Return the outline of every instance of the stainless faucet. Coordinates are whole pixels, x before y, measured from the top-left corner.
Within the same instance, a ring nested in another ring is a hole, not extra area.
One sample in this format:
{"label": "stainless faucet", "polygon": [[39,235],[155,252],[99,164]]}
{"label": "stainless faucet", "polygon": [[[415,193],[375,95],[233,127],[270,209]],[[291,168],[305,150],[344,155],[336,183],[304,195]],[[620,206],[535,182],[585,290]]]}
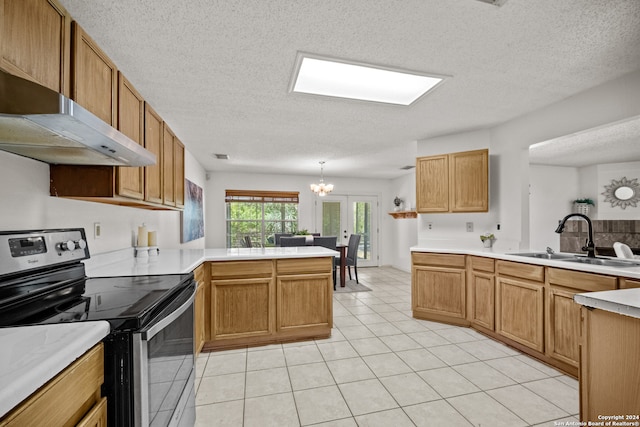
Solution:
{"label": "stainless faucet", "polygon": [[595,246],[593,238],[593,226],[591,221],[589,217],[585,215],[577,213],[573,213],[564,217],[560,222],[558,226],[555,231],[557,233],[561,233],[564,231],[565,223],[569,218],[576,216],[582,218],[587,221],[588,227],[588,237],[585,244],[582,248],[583,251],[587,251],[587,257],[591,258],[595,258]]}

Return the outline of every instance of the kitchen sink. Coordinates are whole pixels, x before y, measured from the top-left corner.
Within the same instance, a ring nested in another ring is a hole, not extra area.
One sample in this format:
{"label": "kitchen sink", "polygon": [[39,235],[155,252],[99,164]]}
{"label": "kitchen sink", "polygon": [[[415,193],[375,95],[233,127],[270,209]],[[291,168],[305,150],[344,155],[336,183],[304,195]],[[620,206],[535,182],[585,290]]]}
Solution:
{"label": "kitchen sink", "polygon": [[544,259],[562,260],[575,258],[575,255],[571,254],[551,253],[551,254],[544,252],[533,252],[529,253],[512,253],[507,255],[521,256],[526,257]]}
{"label": "kitchen sink", "polygon": [[564,259],[561,261],[580,263],[594,265],[613,267],[640,267],[640,263],[629,260],[625,260],[604,258],[592,258],[582,256],[569,259]]}

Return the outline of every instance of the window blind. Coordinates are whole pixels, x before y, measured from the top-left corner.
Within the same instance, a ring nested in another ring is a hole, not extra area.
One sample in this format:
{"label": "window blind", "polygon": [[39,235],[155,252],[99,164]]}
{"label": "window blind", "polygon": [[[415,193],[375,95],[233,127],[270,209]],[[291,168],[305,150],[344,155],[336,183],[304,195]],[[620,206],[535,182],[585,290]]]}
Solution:
{"label": "window blind", "polygon": [[261,203],[299,203],[299,192],[267,191],[243,190],[226,190],[225,195],[225,202],[238,202]]}

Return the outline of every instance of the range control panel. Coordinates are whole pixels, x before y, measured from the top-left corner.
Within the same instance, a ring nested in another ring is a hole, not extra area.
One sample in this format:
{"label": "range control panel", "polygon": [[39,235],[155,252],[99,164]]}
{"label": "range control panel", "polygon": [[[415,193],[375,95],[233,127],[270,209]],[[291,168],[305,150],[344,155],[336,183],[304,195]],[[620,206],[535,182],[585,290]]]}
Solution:
{"label": "range control panel", "polygon": [[10,274],[41,267],[52,266],[73,261],[78,261],[89,258],[89,250],[87,246],[84,228],[72,229],[38,230],[30,231],[0,232],[0,275]]}

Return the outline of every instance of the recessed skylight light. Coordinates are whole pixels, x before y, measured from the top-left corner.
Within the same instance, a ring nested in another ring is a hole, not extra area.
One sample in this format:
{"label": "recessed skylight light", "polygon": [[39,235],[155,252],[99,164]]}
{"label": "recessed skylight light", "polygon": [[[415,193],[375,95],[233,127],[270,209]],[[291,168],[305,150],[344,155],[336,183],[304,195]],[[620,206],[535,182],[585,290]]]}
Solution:
{"label": "recessed skylight light", "polygon": [[411,104],[442,81],[445,77],[392,69],[366,64],[351,63],[312,56],[305,54],[298,54],[298,66],[292,91],[311,94],[378,102],[405,105]]}

